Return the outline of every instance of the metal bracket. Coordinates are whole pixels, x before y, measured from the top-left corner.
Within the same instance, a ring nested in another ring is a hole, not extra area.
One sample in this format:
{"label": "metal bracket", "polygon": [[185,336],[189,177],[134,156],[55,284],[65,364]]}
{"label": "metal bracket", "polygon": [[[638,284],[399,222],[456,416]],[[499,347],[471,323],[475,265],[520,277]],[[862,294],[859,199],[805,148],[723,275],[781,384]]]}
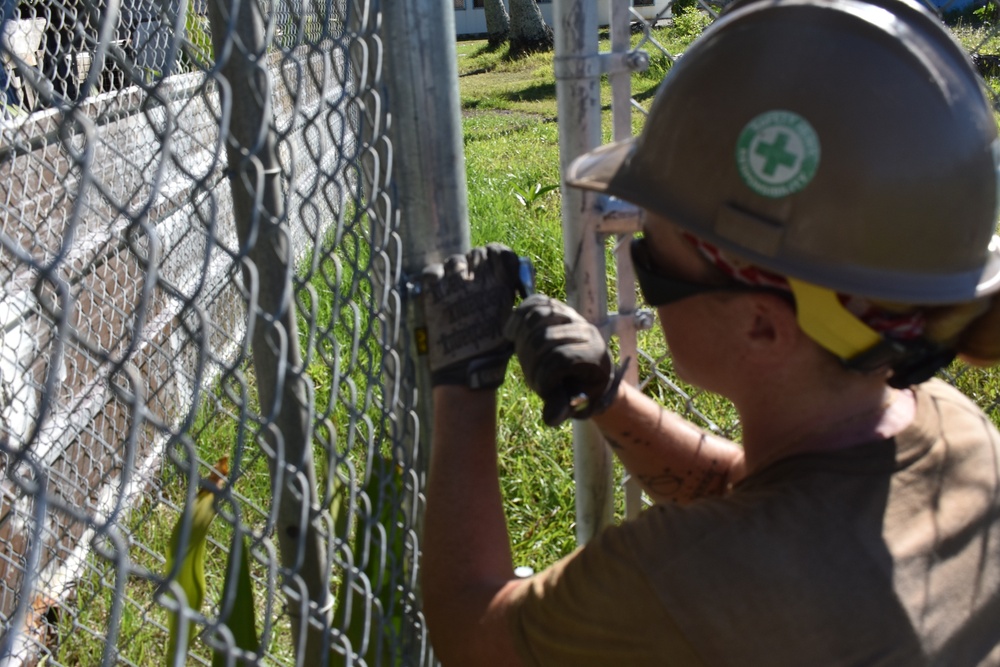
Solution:
{"label": "metal bracket", "polygon": [[641,331],[652,329],[655,324],[655,313],[649,309],[641,308],[633,311],[613,313],[609,314],[607,318],[596,325],[607,341],[613,336],[619,336],[622,332],[634,330]]}
{"label": "metal bracket", "polygon": [[597,78],[604,74],[611,74],[625,72],[643,71],[648,68],[650,57],[647,51],[640,50],[634,50],[626,52],[608,52],[585,56],[558,56],[553,59],[555,79],[580,79]]}
{"label": "metal bracket", "polygon": [[599,195],[595,204],[600,217],[596,225],[596,231],[601,234],[624,234],[640,232],[641,228],[640,208],[634,204],[606,195]]}

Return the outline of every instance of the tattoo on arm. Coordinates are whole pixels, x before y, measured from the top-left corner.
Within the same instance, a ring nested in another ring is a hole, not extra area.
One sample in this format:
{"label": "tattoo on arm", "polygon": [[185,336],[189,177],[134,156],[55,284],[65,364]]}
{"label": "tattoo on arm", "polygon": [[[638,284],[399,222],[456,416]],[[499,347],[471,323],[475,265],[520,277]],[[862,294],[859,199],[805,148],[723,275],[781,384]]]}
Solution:
{"label": "tattoo on arm", "polygon": [[716,495],[721,495],[724,490],[724,485],[725,475],[721,471],[713,470],[703,471],[701,478],[697,483],[692,492],[694,498]]}
{"label": "tattoo on arm", "polygon": [[630,445],[634,445],[644,447],[648,447],[652,444],[652,440],[643,440],[639,437],[633,437],[630,431],[623,431],[618,438],[613,438],[605,433],[605,439],[611,448],[617,450],[622,450]]}
{"label": "tattoo on arm", "polygon": [[670,499],[674,499],[682,487],[684,482],[684,478],[674,472],[669,468],[665,468],[661,473],[652,475],[637,475],[637,477],[644,487],[650,491],[660,496]]}
{"label": "tattoo on arm", "polygon": [[726,476],[723,470],[716,469],[718,461],[713,459],[711,468],[705,469],[691,469],[682,474],[669,468],[665,468],[662,472],[655,474],[635,475],[645,489],[659,499],[671,501],[689,501],[705,497],[722,495]]}
{"label": "tattoo on arm", "polygon": [[[634,477],[646,491],[658,501],[679,502],[683,503],[706,497],[721,496],[726,493],[730,462],[710,449],[708,435],[702,431],[693,451],[682,446],[673,452],[667,449],[661,454],[658,449],[648,462],[641,456],[633,462],[645,470],[630,469]],[[653,446],[653,440],[642,437],[658,431],[632,433],[630,429],[616,433],[614,438],[604,435],[610,447],[625,459],[633,455],[626,450],[635,451],[636,447],[644,448]],[[663,410],[660,414],[661,423],[667,411]]]}

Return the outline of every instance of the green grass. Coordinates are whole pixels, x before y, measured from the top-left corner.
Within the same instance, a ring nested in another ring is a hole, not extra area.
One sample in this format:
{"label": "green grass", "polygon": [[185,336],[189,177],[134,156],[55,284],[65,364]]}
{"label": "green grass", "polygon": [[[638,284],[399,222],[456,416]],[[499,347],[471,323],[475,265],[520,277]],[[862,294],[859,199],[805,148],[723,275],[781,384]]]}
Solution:
{"label": "green grass", "polygon": [[[556,189],[525,205],[517,196],[519,192],[560,183],[556,94],[551,52],[510,59],[504,49],[489,50],[484,40],[458,43],[461,100],[472,244],[499,241],[530,257],[536,265],[538,290],[557,298],[566,298],[561,227],[561,193]],[[575,493],[571,426],[567,424],[553,430],[541,422],[541,401],[526,387],[515,360],[500,393],[500,472],[515,562],[539,570],[575,549]],[[673,29],[656,29],[654,38],[674,53],[682,51],[705,23],[695,12]],[[651,46],[651,70],[633,78],[633,93],[646,106],[671,62]],[[695,395],[694,406],[717,415],[724,427],[731,427],[734,419],[731,409],[719,398],[701,394],[686,386]],[[658,358],[667,354],[661,334],[653,330],[642,335],[642,346]],[[682,412],[687,408],[672,392],[663,391],[660,398]],[[603,107],[609,108],[610,89],[606,80],[602,84]],[[602,136],[611,139],[610,115],[605,114]],[[635,112],[632,123],[637,132],[644,116]],[[620,493],[616,501],[616,516],[624,515]],[[644,375],[653,371],[650,363],[640,363]],[[659,369],[671,378],[669,364],[660,364]],[[649,392],[660,392],[662,385],[651,385]],[[600,47],[606,51],[611,47],[605,38]]]}
{"label": "green grass", "polygon": [[[368,378],[379,378],[382,354],[372,304],[372,274],[368,244],[361,239],[364,216],[350,214],[334,253],[332,234],[315,264],[306,258],[298,272],[299,333],[308,377],[312,386],[316,434],[314,451],[321,504],[337,516],[334,507],[343,496],[344,479],[359,490],[372,457],[387,456],[392,443],[382,430],[385,422],[378,409],[380,386]],[[190,431],[172,447],[154,487],[143,495],[128,517],[127,533],[136,536],[136,548],[130,549],[131,567],[148,574],[126,579],[118,650],[123,658],[142,665],[163,665],[167,642],[167,611],[156,603],[156,578],[166,575],[165,557],[172,531],[195,479],[185,472],[194,460],[194,472],[207,478],[209,465],[225,455],[230,457],[233,500],[238,506],[241,525],[259,537],[265,535],[272,494],[268,462],[257,442],[260,414],[252,365],[245,360],[219,378],[212,389],[204,392]],[[77,586],[75,610],[60,615],[53,654],[63,664],[99,664],[102,646],[95,638],[105,631],[114,598],[115,570],[106,560],[91,554],[87,571]],[[269,574],[263,562],[252,561],[251,568],[256,584],[258,628],[270,627],[265,648],[270,661],[285,664],[294,662],[288,617],[264,605]],[[232,538],[232,507],[224,504],[209,533],[211,544],[206,555],[207,594],[203,612],[212,617],[221,598],[227,550]],[[212,660],[207,643],[195,638],[190,643],[190,653],[204,660]],[[377,492],[367,488],[373,512],[386,516]],[[337,534],[350,541],[355,531],[340,527]],[[333,572],[334,590],[342,573]],[[278,609],[283,603],[280,592],[276,592]],[[315,326],[309,328],[304,310]],[[263,560],[270,557],[257,546]]]}
{"label": "green grass", "polygon": [[[985,6],[992,7],[992,14],[986,15],[972,14],[953,18],[950,26],[953,33],[961,44],[971,53],[1000,55],[1000,24],[997,17],[997,5],[994,1]],[[994,101],[995,116],[1000,124],[1000,75],[986,77],[985,84]]]}
{"label": "green grass", "polygon": [[[157,484],[142,495],[131,512],[126,527],[134,542],[129,551],[130,567],[142,576],[131,576],[126,579],[117,649],[120,657],[139,665],[162,665],[166,656],[168,612],[155,602],[158,589],[154,578],[166,575],[165,559],[171,534],[193,481],[170,461],[164,461]],[[198,474],[208,477],[209,471],[205,464],[241,450],[245,455],[239,471],[233,470],[234,501],[239,504],[241,525],[262,534],[271,496],[267,461],[252,442],[254,425],[252,419],[245,420],[246,431],[239,431],[239,401],[245,404],[248,415],[257,412],[253,373],[243,367],[221,380],[215,391],[205,393],[190,433],[173,448],[172,458],[184,467],[194,454]],[[54,655],[61,664],[99,665],[102,644],[94,639],[103,632],[113,604],[116,577],[114,567],[105,560],[91,555],[84,575],[77,584],[74,612],[65,611],[60,615]],[[221,596],[227,549],[232,538],[232,526],[224,517],[233,513],[224,503],[221,515],[212,524],[206,558],[207,591],[204,612],[210,615]],[[290,629],[284,617],[266,619],[272,630],[266,649],[271,659],[292,662]],[[252,561],[251,570],[256,582],[258,629],[264,624],[268,609],[263,603],[268,573],[263,565]],[[206,643],[196,638],[190,642],[190,653],[204,660],[212,660]]]}
{"label": "green grass", "polygon": [[[461,41],[457,46],[459,78],[463,111],[470,115],[477,110],[492,113],[510,112],[522,121],[533,118],[535,122],[555,122],[557,114],[552,53],[537,53],[521,57],[509,57],[506,46],[491,50],[483,40]],[[670,54],[680,54],[708,23],[707,15],[693,9],[683,9],[672,26],[653,29],[651,36],[655,42],[643,42],[642,35],[633,35],[631,42],[633,46],[640,46],[650,54],[650,64],[647,70],[633,76],[633,96],[641,102],[648,101],[670,66],[670,59],[655,44],[661,45]],[[605,109],[609,109],[610,91],[606,79],[601,86]],[[610,50],[610,42],[605,34],[600,40],[600,48],[605,51]],[[610,117],[604,120],[604,137],[610,137]],[[641,126],[642,114],[635,114],[635,129]],[[515,135],[518,130],[510,128]]]}

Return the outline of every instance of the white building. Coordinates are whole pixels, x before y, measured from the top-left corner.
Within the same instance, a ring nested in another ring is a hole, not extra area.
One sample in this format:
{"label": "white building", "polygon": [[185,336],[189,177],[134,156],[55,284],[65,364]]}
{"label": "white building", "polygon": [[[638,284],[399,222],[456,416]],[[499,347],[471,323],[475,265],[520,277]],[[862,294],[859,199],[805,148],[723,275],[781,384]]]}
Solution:
{"label": "white building", "polygon": [[[454,0],[456,36],[484,35],[486,31],[486,24],[484,6],[486,0]],[[646,19],[654,19],[659,12],[664,12],[663,17],[670,16],[666,10],[671,0],[630,0],[637,11]],[[611,0],[598,0],[598,11],[601,17],[600,22],[602,26],[607,25],[609,21]],[[553,9],[552,0],[537,0],[546,21],[550,26],[553,22],[552,13]]]}
{"label": "white building", "polygon": [[[484,0],[454,0],[456,36],[486,35],[486,26],[484,8]],[[671,16],[668,7],[672,0],[629,0],[634,8],[646,19],[665,18]],[[987,0],[921,0],[928,3],[944,14],[962,11],[985,4]],[[611,0],[597,0],[601,26],[606,26],[609,22]],[[553,9],[552,0],[536,0],[548,25],[553,25],[552,14]],[[510,4],[505,0],[505,4]]]}

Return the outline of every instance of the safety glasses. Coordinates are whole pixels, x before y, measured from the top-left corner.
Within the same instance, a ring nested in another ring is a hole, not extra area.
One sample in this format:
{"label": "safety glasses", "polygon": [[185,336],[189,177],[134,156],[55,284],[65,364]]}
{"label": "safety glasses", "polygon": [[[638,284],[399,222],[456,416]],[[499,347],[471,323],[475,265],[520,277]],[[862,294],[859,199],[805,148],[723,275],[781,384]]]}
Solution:
{"label": "safety glasses", "polygon": [[714,292],[735,292],[772,293],[787,299],[792,295],[779,289],[733,282],[724,284],[713,284],[697,283],[665,275],[657,271],[651,259],[646,238],[634,238],[631,243],[630,251],[637,280],[644,299],[652,307],[664,306],[699,294]]}

